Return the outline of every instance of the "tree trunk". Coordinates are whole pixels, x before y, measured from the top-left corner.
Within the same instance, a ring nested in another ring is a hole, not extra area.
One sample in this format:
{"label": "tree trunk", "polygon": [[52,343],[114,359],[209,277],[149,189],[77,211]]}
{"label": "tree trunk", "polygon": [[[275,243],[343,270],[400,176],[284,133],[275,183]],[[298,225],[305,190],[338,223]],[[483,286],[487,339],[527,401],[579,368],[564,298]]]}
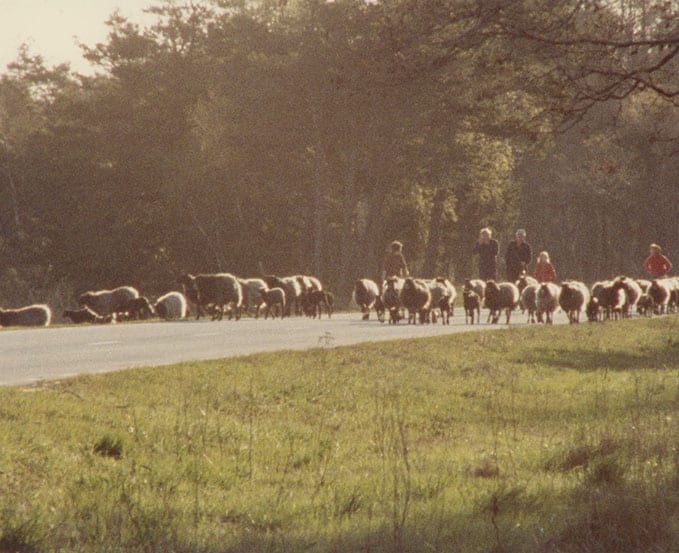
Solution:
{"label": "tree trunk", "polygon": [[356,202],[355,186],[356,174],[356,167],[358,156],[358,151],[355,143],[351,148],[347,161],[347,166],[344,173],[343,194],[343,222],[342,237],[340,247],[341,256],[340,261],[340,271],[338,276],[337,289],[337,294],[342,300],[347,299],[350,293],[349,284],[351,277],[350,273],[353,269],[353,259],[356,248],[355,243],[354,222]]}
{"label": "tree trunk", "polygon": [[441,187],[436,190],[433,201],[430,217],[428,237],[425,252],[425,256],[422,271],[422,276],[429,278],[433,278],[437,276],[441,238],[441,227],[443,216],[445,203],[448,197],[449,191],[446,187]]}

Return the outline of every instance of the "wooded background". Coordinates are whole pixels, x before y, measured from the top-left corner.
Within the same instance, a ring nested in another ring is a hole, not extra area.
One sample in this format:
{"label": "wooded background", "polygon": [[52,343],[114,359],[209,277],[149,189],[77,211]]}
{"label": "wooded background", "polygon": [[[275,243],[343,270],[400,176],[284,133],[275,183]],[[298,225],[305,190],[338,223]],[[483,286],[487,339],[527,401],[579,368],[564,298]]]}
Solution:
{"label": "wooded background", "polygon": [[503,252],[517,227],[526,228],[534,253],[548,249],[560,278],[598,279],[622,273],[638,276],[650,242],[659,242],[678,266],[679,206],[679,2],[644,0],[433,0],[164,1],[149,5],[156,23],[146,28],[112,13],[106,43],[81,46],[97,73],[78,75],[67,65],[50,67],[23,45],[0,79],[0,305],[12,306],[40,300],[66,305],[82,290],[130,284],[153,296],[175,288],[178,273],[228,271],[241,275],[314,273],[345,302],[356,277],[376,277],[386,245],[399,238],[415,276],[446,275],[457,281],[476,274],[471,252],[480,227],[491,226]]}

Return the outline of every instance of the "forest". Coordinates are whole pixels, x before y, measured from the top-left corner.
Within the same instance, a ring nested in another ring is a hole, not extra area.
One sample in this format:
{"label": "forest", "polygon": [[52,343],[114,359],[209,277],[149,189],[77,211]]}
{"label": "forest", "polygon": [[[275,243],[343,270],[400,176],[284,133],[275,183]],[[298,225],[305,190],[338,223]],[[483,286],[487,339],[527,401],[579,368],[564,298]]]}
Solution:
{"label": "forest", "polygon": [[40,54],[18,44],[16,60],[0,71],[0,305],[8,307],[39,300],[66,306],[81,291],[133,284],[149,295],[176,289],[179,273],[229,272],[246,277],[262,274],[315,274],[346,304],[355,278],[376,277],[386,245],[398,238],[415,276],[445,275],[457,282],[476,273],[472,249],[480,228],[491,227],[503,253],[517,228],[525,228],[534,252],[548,250],[560,277],[590,281],[623,273],[638,277],[650,242],[657,242],[679,267],[679,2],[672,0],[191,0],[148,1],[154,23],[142,26],[114,11],[108,20],[107,41],[80,46],[93,71],[78,75],[67,63],[48,67]]}

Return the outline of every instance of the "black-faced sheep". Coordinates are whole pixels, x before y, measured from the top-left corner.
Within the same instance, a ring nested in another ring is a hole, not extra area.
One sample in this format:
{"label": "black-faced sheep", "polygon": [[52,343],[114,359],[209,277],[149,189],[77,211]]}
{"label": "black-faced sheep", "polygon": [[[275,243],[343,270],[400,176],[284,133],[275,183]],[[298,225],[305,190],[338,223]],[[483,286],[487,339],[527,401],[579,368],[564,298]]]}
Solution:
{"label": "black-faced sheep", "polygon": [[389,324],[396,324],[401,318],[401,310],[402,306],[401,297],[401,292],[404,281],[398,277],[393,276],[386,278],[383,285],[383,289],[381,297],[385,312],[389,312]]}
{"label": "black-faced sheep", "polygon": [[589,322],[596,322],[601,321],[602,314],[600,309],[599,300],[597,297],[591,296],[587,304],[586,309],[586,314]]}
{"label": "black-faced sheep", "polygon": [[352,294],[352,300],[361,310],[362,316],[362,320],[369,320],[370,314],[370,310],[374,307],[376,302],[380,295],[377,283],[372,280],[363,277],[355,282]]}
{"label": "black-faced sheep", "polygon": [[101,316],[113,315],[125,312],[124,306],[130,301],[140,296],[138,290],[130,286],[123,286],[110,290],[89,291],[82,294],[78,297],[78,301],[79,305],[88,307]]}
{"label": "black-faced sheep", "polygon": [[515,284],[521,293],[526,287],[526,286],[533,285],[537,286],[539,283],[535,278],[529,275],[524,271],[519,277]]}
{"label": "black-faced sheep", "polygon": [[539,285],[536,295],[536,302],[537,318],[539,323],[553,324],[553,315],[558,307],[559,286],[551,282],[546,282]]}
{"label": "black-faced sheep", "polygon": [[486,282],[480,279],[465,279],[464,284],[464,289],[470,289],[474,291],[478,295],[481,300],[483,306],[484,295],[485,295]]}
{"label": "black-faced sheep", "polygon": [[481,297],[470,287],[463,290],[463,305],[465,313],[465,323],[474,324],[475,313],[477,323],[480,322]]}
{"label": "black-faced sheep", "polygon": [[567,281],[562,283],[558,298],[559,305],[563,311],[567,314],[570,323],[579,323],[580,312],[585,308],[590,298],[589,290],[585,284],[579,281]]}
{"label": "black-faced sheep", "polygon": [[35,304],[30,306],[14,309],[0,309],[0,326],[4,327],[17,326],[48,326],[52,318],[52,310],[48,305],[42,304]]}
{"label": "black-faced sheep", "polygon": [[536,305],[537,292],[539,285],[536,280],[536,284],[528,284],[524,286],[520,294],[520,300],[519,302],[521,309],[527,313],[527,322],[531,324],[536,322],[537,304]]}
{"label": "black-faced sheep", "polygon": [[188,307],[186,297],[181,293],[177,291],[171,291],[158,298],[154,304],[154,308],[158,316],[166,320],[177,319],[185,319],[188,313]]}
{"label": "black-faced sheep", "polygon": [[308,316],[314,318],[318,317],[320,320],[322,313],[322,308],[324,308],[330,319],[334,309],[334,296],[332,293],[325,290],[312,290],[306,292],[302,298],[301,302],[304,313]]}
{"label": "black-faced sheep", "polygon": [[149,300],[144,295],[136,298],[128,300],[122,307],[121,311],[119,312],[125,319],[129,320],[148,319],[154,316],[155,312]]}
{"label": "black-faced sheep", "polygon": [[87,307],[83,307],[76,310],[63,310],[63,317],[71,319],[72,323],[76,324],[87,323],[91,323],[104,324],[113,322],[113,315],[108,315],[103,317],[94,312],[93,310]]}
{"label": "black-faced sheep", "polygon": [[240,312],[242,305],[242,289],[236,277],[228,273],[218,273],[214,274],[201,274],[197,275],[187,274],[182,275],[178,280],[183,287],[185,296],[197,305],[197,320],[202,314],[202,309],[210,305],[214,305],[215,309],[212,319],[222,320],[225,309],[229,308],[234,311],[236,320],[240,319]]}
{"label": "black-faced sheep", "polygon": [[519,292],[517,287],[514,283],[508,282],[502,282],[498,283],[493,280],[486,281],[485,296],[485,304],[489,311],[489,320],[493,324],[497,324],[501,313],[505,311],[506,319],[506,324],[509,324],[512,310],[518,305],[519,299]]}
{"label": "black-faced sheep", "polygon": [[265,290],[261,290],[260,294],[265,305],[265,313],[264,318],[267,319],[270,314],[275,319],[278,313],[282,319],[286,313],[286,294],[284,288],[276,287]]}
{"label": "black-faced sheep", "polygon": [[644,316],[651,316],[654,314],[655,308],[653,299],[649,293],[643,293],[639,299],[637,303],[637,314]]}
{"label": "black-faced sheep", "polygon": [[431,304],[431,292],[425,283],[420,280],[409,277],[405,279],[401,293],[401,301],[403,306],[408,312],[408,324],[416,324],[419,317],[420,324],[426,322],[427,317]]}

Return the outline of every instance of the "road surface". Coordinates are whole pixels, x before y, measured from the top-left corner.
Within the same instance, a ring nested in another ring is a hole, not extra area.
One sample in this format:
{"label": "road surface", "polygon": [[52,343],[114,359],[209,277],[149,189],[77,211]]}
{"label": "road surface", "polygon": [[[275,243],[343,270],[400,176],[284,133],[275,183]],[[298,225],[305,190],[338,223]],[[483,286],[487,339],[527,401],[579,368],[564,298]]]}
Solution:
{"label": "road surface", "polygon": [[[214,359],[270,351],[290,349],[298,350],[324,346],[343,346],[361,342],[440,335],[464,331],[475,331],[506,328],[506,325],[465,325],[463,310],[459,310],[448,326],[439,324],[409,325],[402,321],[399,325],[381,324],[375,320],[361,321],[359,313],[335,314],[332,319],[313,320],[305,318],[266,320],[245,319],[219,322],[190,320],[173,322],[160,321],[106,325],[69,326],[32,329],[10,329],[0,331],[0,385],[24,385],[46,380],[61,379],[84,373],[100,373],[144,366],[160,366],[184,361]],[[525,316],[515,311],[511,326],[520,326],[525,320]]]}

